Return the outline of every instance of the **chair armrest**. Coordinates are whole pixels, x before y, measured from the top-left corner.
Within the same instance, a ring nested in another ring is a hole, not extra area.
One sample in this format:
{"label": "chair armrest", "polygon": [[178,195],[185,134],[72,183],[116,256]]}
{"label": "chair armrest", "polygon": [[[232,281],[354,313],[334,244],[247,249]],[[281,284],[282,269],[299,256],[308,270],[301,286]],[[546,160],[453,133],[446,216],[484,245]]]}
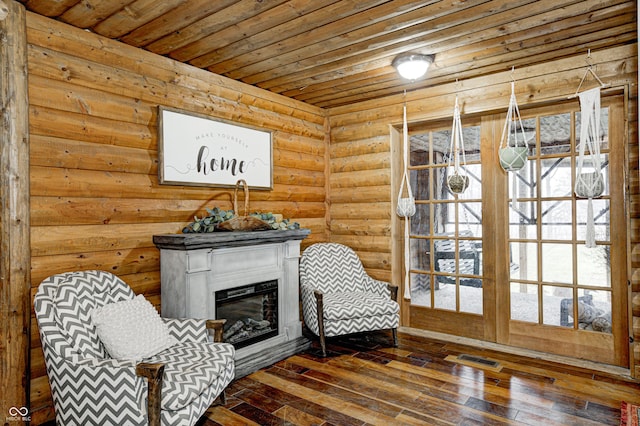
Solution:
{"label": "chair armrest", "polygon": [[399,286],[395,285],[387,283],[387,289],[389,290],[390,294],[392,300],[397,301],[398,287]]}
{"label": "chair armrest", "polygon": [[390,297],[395,300],[393,293],[393,287],[394,287],[397,295],[397,286],[393,286],[389,282],[377,280],[368,276],[364,284],[365,291],[371,292],[383,296]]}
{"label": "chair armrest", "polygon": [[149,426],[161,426],[161,392],[164,369],[164,364],[160,363],[140,363],[136,365],[136,374],[137,376],[146,378],[148,382],[148,396],[147,400],[148,406],[148,410],[147,410]]}
{"label": "chair armrest", "polygon": [[206,320],[206,328],[209,330],[213,330],[213,338],[214,342],[224,342],[223,335],[223,327],[226,322],[226,319],[218,319],[216,320]]}

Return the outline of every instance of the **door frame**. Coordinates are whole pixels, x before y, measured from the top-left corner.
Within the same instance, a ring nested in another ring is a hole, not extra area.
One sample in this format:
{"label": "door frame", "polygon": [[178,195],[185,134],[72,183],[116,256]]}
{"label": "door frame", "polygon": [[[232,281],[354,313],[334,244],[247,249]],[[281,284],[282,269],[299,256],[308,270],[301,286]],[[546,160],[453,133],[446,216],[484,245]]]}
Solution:
{"label": "door frame", "polygon": [[[492,229],[483,228],[483,246],[496,249],[483,251],[483,262],[484,314],[481,318],[477,315],[411,306],[410,301],[403,299],[402,306],[402,324],[409,327],[513,346],[518,345],[527,349],[531,349],[512,338],[511,334],[509,292],[499,292],[496,288],[496,282],[509,282],[509,268],[497,268],[496,253],[508,253],[507,229],[499,229],[488,224],[486,218],[483,222],[483,227],[488,226]],[[392,271],[395,282],[402,286],[404,274],[402,263],[403,239],[401,231],[404,219],[399,219],[395,213],[396,194],[399,184],[402,167],[397,167],[402,161],[392,161],[392,257],[394,261]],[[492,144],[482,143],[482,159],[493,159],[497,162],[498,140],[504,120],[504,115],[487,112],[481,116],[481,138],[487,138]],[[508,185],[497,185],[496,181],[501,178],[497,167],[492,167],[493,171],[484,175],[483,190],[487,192],[482,204],[492,202],[494,211],[503,211],[502,215],[508,215],[508,204],[501,202],[507,197]],[[628,133],[625,126],[620,126],[620,135],[624,148],[621,161],[625,169],[621,176],[624,192],[625,208],[621,211],[622,222],[626,227],[625,238],[627,246],[629,229],[628,182],[629,177],[626,172],[628,168]],[[613,359],[610,364],[628,367],[632,359],[626,338],[627,333],[623,329],[618,332],[619,338],[615,346],[615,352],[627,353],[626,358]],[[628,311],[624,306],[629,306],[629,300],[625,292],[613,306],[619,316]],[[391,126],[392,159],[400,158],[396,148],[399,140],[399,132]],[[527,106],[526,111],[543,107],[547,105],[563,103],[567,99],[555,99],[554,102]],[[626,124],[628,96],[622,96],[622,113]],[[565,355],[579,358],[578,351],[570,352]],[[603,336],[595,335],[587,338],[603,338]],[[498,318],[507,318],[508,321],[498,321]],[[627,259],[621,259],[624,263],[626,269]],[[486,309],[494,304],[496,309]],[[410,127],[421,127],[422,123]],[[464,329],[458,325],[464,323]],[[626,359],[626,364],[619,362]],[[624,321],[616,321],[619,325]],[[566,332],[570,330],[558,330]]]}

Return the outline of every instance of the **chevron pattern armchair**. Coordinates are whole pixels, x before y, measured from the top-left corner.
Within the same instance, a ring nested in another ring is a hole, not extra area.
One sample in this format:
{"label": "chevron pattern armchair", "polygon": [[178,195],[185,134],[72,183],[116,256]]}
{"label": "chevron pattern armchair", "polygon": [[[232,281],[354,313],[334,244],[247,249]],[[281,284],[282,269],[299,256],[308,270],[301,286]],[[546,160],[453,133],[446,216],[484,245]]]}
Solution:
{"label": "chevron pattern armchair", "polygon": [[111,358],[100,339],[91,320],[91,312],[108,304],[134,299],[135,295],[129,286],[113,274],[103,271],[82,271],[53,275],[41,283],[33,300],[58,426],[75,425],[193,425],[219,395],[224,402],[224,390],[234,377],[234,347],[229,344],[209,341],[208,327],[213,327],[217,340],[221,340],[223,320],[212,321],[189,319],[163,319],[176,343],[156,354],[139,362]]}
{"label": "chevron pattern armchair", "polygon": [[304,322],[307,328],[319,337],[323,357],[326,356],[326,348],[325,337],[329,337],[353,333],[386,329],[392,329],[393,345],[397,347],[397,328],[399,324],[399,306],[397,302],[397,286],[371,278],[366,272],[357,254],[350,248],[344,245],[335,243],[317,243],[308,247],[301,256],[299,269]]}

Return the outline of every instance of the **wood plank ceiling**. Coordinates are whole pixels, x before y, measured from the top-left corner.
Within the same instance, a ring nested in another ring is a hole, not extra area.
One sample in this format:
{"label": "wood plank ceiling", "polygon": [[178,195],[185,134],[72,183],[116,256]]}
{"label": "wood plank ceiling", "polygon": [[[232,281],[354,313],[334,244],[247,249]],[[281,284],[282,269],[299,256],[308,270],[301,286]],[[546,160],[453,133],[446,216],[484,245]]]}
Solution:
{"label": "wood plank ceiling", "polygon": [[[448,83],[578,54],[637,41],[635,0],[420,0],[94,0],[21,0],[29,10],[140,48],[237,80],[321,107],[334,107],[433,85]],[[412,82],[401,79],[391,65],[393,58],[403,52],[435,54],[435,61],[425,78]]]}

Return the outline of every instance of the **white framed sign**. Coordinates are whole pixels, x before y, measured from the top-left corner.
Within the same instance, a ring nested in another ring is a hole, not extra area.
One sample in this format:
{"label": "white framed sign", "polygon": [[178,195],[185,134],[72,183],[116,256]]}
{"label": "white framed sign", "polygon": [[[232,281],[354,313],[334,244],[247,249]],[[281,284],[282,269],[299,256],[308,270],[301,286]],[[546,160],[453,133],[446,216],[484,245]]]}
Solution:
{"label": "white framed sign", "polygon": [[239,179],[244,179],[251,189],[272,189],[272,132],[233,124],[208,117],[167,108],[160,106],[158,117],[159,139],[159,180],[161,184],[233,187]]}

